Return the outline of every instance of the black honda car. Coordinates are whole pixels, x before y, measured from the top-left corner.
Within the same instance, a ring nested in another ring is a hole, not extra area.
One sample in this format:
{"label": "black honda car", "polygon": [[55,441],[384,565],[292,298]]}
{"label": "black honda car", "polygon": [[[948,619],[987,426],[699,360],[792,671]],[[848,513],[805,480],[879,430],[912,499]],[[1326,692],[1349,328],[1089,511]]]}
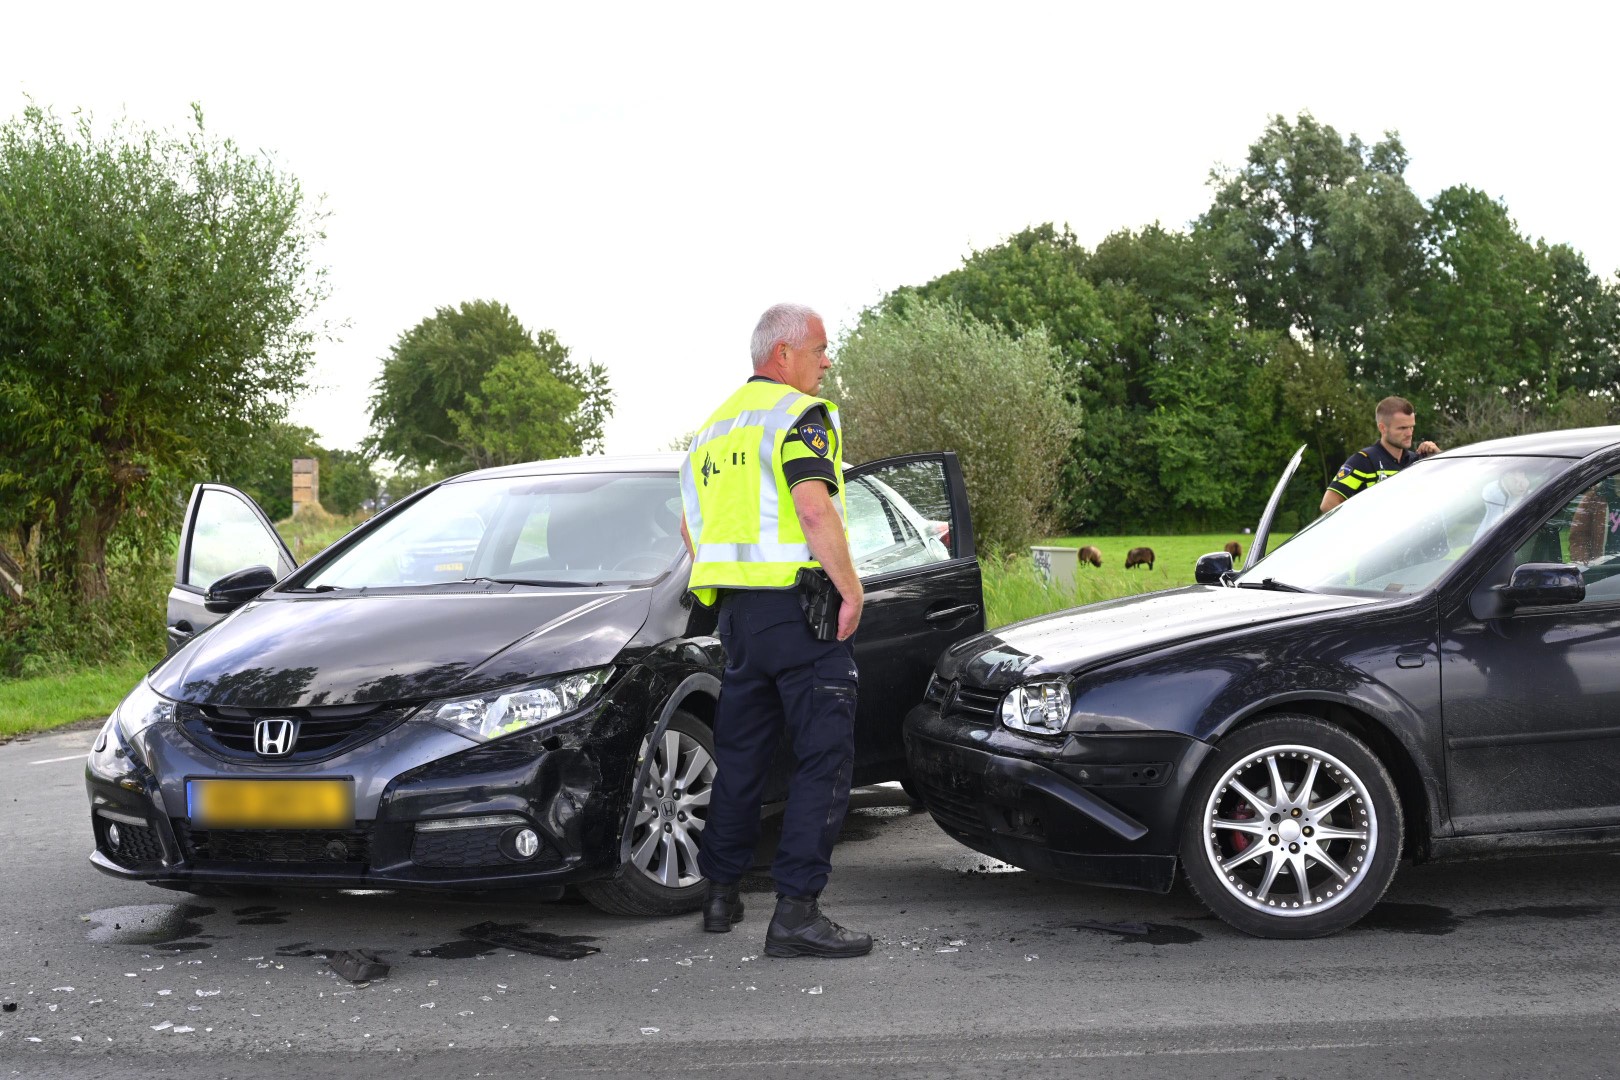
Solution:
{"label": "black honda car", "polygon": [[[523,887],[555,893],[568,882],[611,913],[669,913],[697,906],[704,886],[694,859],[715,772],[710,731],[724,659],[710,611],[689,601],[677,454],[543,462],[471,473],[427,488],[370,520],[299,568],[258,506],[232,488],[202,484],[192,493],[167,617],[172,651],[120,705],[98,736],[86,768],[97,868],[116,877],[199,892],[263,884],[417,889]],[[956,457],[932,453],[871,462],[848,471],[845,491],[852,553],[866,588],[866,609],[854,646],[862,678],[857,721],[856,784],[905,778],[901,724],[946,645],[983,629],[981,577]]]}
{"label": "black honda car", "polygon": [[1416,860],[1620,845],[1620,430],[1611,426],[1480,443],[1430,458],[1342,504],[1267,554],[1266,531],[1299,454],[1277,489],[1241,573],[1223,551],[1200,559],[1195,586],[1086,606],[995,630],[948,649],[905,731],[914,782],[936,821],[958,841],[1019,866],[1082,882],[1167,891],[1179,868],[1210,910],[1241,930],[1268,937],[1320,937],[1353,923],[1379,901],[1404,851]]}

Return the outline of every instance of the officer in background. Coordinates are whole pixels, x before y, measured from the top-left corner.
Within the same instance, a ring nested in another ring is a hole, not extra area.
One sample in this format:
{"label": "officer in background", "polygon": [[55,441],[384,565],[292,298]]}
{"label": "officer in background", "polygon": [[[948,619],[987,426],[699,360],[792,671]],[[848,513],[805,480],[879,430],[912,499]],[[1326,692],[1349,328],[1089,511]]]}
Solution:
{"label": "officer in background", "polygon": [[1375,420],[1381,438],[1375,444],[1358,451],[1349,458],[1329,483],[1320,507],[1322,513],[1329,511],[1361,491],[1397,473],[1422,457],[1439,452],[1439,447],[1431,441],[1424,441],[1414,452],[1411,448],[1415,430],[1415,411],[1410,401],[1391,395],[1379,402],[1375,410]]}
{"label": "officer in background", "polygon": [[[689,588],[702,604],[719,604],[718,631],[727,656],[714,730],[717,772],[699,856],[699,868],[709,883],[702,916],[705,931],[726,933],[744,914],[737,881],[750,865],[758,838],[763,787],[785,726],[795,761],[773,871],[778,902],[767,932],[767,955],[858,956],[870,952],[873,938],[841,927],[819,911],[818,898],[828,879],[831,852],[847,809],[853,762],[857,674],[850,641],[862,614],[863,594],[846,539],[840,429],[836,404],[816,396],[830,363],[823,321],[804,305],[779,304],[766,311],[752,333],[753,376],[726,400],[695,435],[682,468],[683,534],[693,557]],[[834,640],[819,640],[807,620],[798,582],[803,569],[823,571],[842,599]]]}

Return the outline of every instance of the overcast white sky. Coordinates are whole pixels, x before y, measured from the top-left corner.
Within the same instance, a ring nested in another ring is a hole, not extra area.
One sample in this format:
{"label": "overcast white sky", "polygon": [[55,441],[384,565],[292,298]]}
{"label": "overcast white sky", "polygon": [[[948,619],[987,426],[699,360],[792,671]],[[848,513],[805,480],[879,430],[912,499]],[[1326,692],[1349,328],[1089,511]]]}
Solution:
{"label": "overcast white sky", "polygon": [[351,447],[365,434],[368,385],[396,336],[441,306],[481,297],[506,301],[527,325],[552,329],[579,359],[605,363],[618,394],[609,452],[654,450],[693,427],[747,370],[747,338],[762,308],[785,298],[818,306],[834,334],[891,287],[925,281],[1033,222],[1068,222],[1088,247],[1119,227],[1185,224],[1207,206],[1210,167],[1238,163],[1271,114],[1302,111],[1370,141],[1398,129],[1412,158],[1407,178],[1421,198],[1463,181],[1504,199],[1524,232],[1577,247],[1600,274],[1620,270],[1614,73],[1620,5],[1220,4],[599,4],[88,4],[12,6],[0,27],[0,117],[36,102],[180,130],[199,100],[214,132],[270,153],[331,211],[320,255],[334,288],[322,317],[344,328],[318,352],[317,392],[294,410],[331,447]]}

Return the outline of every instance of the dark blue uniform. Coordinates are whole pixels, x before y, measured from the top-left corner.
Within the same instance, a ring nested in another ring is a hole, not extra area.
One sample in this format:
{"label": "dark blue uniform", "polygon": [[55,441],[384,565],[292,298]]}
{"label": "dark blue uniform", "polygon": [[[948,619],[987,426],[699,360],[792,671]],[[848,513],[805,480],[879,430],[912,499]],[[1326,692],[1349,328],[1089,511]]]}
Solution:
{"label": "dark blue uniform", "polygon": [[1363,490],[1393,476],[1419,459],[1419,455],[1411,449],[1403,450],[1399,459],[1391,454],[1380,441],[1355,453],[1347,460],[1328,485],[1328,490],[1337,493],[1346,500]]}
{"label": "dark blue uniform", "polygon": [[721,598],[717,629],[728,658],[715,721],[717,777],[701,842],[699,868],[710,881],[734,882],[750,867],[758,837],[763,789],[784,728],[796,762],[782,823],[782,833],[772,870],[779,895],[814,896],[826,886],[832,849],[847,810],[853,766],[857,673],[850,642],[820,641],[812,635],[795,589],[727,590]]}

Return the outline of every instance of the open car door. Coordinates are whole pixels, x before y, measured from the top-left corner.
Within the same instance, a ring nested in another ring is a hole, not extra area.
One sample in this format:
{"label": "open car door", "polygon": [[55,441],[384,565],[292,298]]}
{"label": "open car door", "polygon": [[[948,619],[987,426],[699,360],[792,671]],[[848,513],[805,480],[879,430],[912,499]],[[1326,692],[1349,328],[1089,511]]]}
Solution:
{"label": "open car door", "polygon": [[1244,571],[1265,557],[1271,528],[1283,495],[1300,464],[1307,445],[1302,443],[1290,460],[1272,493],[1257,527],[1243,566]]}
{"label": "open car door", "polygon": [[181,534],[174,582],[167,601],[168,652],[173,653],[194,635],[224,617],[205,608],[207,589],[225,575],[254,566],[267,567],[278,580],[290,574],[297,564],[268,517],[252,499],[236,489],[224,485],[200,484],[193,489]]}
{"label": "open car door", "polygon": [[922,700],[935,663],[946,647],[985,628],[982,580],[959,462],[952,452],[885,457],[846,471],[845,499],[851,556],[865,590],[865,607],[853,643],[860,679],[856,727],[855,784],[894,779],[906,773],[902,726],[905,714]]}

